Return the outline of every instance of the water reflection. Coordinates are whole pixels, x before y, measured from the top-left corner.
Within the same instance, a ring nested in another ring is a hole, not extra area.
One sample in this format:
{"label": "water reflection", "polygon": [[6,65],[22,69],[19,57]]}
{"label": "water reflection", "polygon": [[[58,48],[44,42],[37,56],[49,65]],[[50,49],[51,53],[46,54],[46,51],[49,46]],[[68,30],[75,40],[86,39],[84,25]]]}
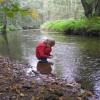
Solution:
{"label": "water reflection", "polygon": [[2,35],[1,33],[0,38],[0,47],[1,53],[0,51],[1,55],[9,55],[10,54],[9,47],[8,39],[6,34]]}
{"label": "water reflection", "polygon": [[37,66],[37,71],[41,73],[42,74],[51,74],[52,70],[51,65],[50,63],[44,63],[40,61],[38,61]]}
{"label": "water reflection", "polygon": [[14,34],[4,35],[0,35],[0,55],[5,56],[9,56],[10,58],[18,60],[18,59],[21,60],[22,58],[22,52],[20,38],[19,34],[14,33],[16,34],[12,35]]}

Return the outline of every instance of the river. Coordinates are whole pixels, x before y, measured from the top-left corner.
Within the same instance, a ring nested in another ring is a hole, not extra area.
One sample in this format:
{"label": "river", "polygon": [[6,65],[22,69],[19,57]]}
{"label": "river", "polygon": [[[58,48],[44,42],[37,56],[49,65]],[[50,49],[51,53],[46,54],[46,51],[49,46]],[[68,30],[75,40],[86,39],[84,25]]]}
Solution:
{"label": "river", "polygon": [[[5,42],[4,37],[0,36],[0,55],[4,56],[8,56],[13,59],[20,61],[24,61],[28,63],[32,66],[33,66],[33,69],[36,70],[36,66],[38,61],[35,56],[35,47],[38,41],[48,38],[51,38],[55,40],[56,41],[56,45],[53,47],[53,51],[52,53],[54,57],[50,60],[55,64],[52,67],[53,71],[57,76],[67,80],[68,81],[76,81],[82,84],[82,88],[84,88],[92,91],[96,94],[97,98],[97,100],[100,100],[100,43],[100,37],[89,37],[77,36],[65,35],[62,33],[43,33],[38,30],[31,30],[25,31],[19,30],[21,31],[17,31],[9,32],[7,36],[7,40]],[[31,69],[27,70],[30,71]]]}

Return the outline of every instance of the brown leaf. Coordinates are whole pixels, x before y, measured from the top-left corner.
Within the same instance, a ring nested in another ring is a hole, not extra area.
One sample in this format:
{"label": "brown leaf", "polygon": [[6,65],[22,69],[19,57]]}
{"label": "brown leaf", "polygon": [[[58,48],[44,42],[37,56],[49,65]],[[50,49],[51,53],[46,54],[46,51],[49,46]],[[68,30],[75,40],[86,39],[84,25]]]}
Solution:
{"label": "brown leaf", "polygon": [[32,96],[31,100],[35,100],[35,98],[36,97]]}
{"label": "brown leaf", "polygon": [[10,89],[15,92],[20,93],[20,88],[18,84],[12,84],[14,85],[10,86]]}

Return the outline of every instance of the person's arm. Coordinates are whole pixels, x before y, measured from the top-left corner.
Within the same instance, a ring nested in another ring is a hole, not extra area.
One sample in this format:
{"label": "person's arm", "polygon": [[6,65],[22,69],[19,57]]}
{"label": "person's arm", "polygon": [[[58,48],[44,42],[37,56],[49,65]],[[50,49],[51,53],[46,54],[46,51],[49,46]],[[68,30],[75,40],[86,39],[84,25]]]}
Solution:
{"label": "person's arm", "polygon": [[52,48],[50,48],[49,47],[48,52],[49,58],[48,56],[49,59],[53,58],[53,55],[51,54]]}

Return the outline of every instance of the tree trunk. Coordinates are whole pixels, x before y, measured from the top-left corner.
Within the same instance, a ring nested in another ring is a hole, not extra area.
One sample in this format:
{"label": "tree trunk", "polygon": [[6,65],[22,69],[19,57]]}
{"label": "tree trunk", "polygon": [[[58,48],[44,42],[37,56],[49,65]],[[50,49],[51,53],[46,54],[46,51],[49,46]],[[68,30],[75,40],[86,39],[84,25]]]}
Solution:
{"label": "tree trunk", "polygon": [[100,0],[95,0],[95,14],[98,16],[100,16]]}
{"label": "tree trunk", "polygon": [[92,17],[93,14],[97,15],[95,16],[100,16],[100,0],[94,0],[90,2],[92,3],[87,3],[87,0],[81,0],[81,2],[83,6],[86,18],[87,17]]}
{"label": "tree trunk", "polygon": [[7,34],[7,30],[6,32],[7,28],[7,19],[5,14],[4,13],[3,24],[2,34]]}
{"label": "tree trunk", "polygon": [[85,1],[87,0],[81,0],[82,6],[83,4],[84,12],[86,17],[91,17],[92,15],[93,7],[92,9],[92,4],[89,4]]}

